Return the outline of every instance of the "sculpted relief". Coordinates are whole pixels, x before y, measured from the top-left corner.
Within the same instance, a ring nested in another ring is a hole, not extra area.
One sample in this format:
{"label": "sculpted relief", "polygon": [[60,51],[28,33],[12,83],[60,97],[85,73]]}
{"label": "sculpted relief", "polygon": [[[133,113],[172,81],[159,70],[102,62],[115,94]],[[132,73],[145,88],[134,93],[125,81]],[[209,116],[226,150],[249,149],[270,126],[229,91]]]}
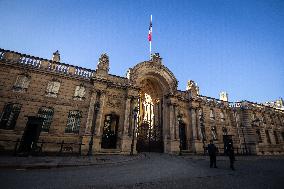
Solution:
{"label": "sculpted relief", "polygon": [[108,95],[107,106],[108,106],[112,108],[118,108],[122,107],[122,106],[124,102],[124,97],[120,95],[116,94],[110,94]]}

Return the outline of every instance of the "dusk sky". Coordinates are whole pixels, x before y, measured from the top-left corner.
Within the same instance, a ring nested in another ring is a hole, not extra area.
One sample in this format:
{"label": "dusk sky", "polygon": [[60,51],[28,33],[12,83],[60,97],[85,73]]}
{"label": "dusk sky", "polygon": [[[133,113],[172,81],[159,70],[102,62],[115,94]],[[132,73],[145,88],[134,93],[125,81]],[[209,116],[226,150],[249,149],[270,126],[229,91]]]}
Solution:
{"label": "dusk sky", "polygon": [[62,62],[95,70],[100,54],[106,52],[110,57],[110,73],[121,76],[125,76],[127,69],[141,62],[149,59],[149,44],[147,38],[150,18],[153,14],[153,41],[152,48],[153,52],[158,52],[163,59],[163,64],[173,72],[179,82],[178,88],[184,91],[188,79],[193,80],[198,83],[202,95],[219,98],[219,91],[227,91],[229,95],[229,101],[236,101],[245,100],[261,102],[274,100],[284,96],[284,1],[270,0],[203,0],[189,0],[185,1],[179,0],[165,1],[146,0],[136,1],[116,0],[86,1],[64,0],[37,0],[32,1],[26,0],[0,0],[0,48],[50,59],[54,51],[59,50]]}

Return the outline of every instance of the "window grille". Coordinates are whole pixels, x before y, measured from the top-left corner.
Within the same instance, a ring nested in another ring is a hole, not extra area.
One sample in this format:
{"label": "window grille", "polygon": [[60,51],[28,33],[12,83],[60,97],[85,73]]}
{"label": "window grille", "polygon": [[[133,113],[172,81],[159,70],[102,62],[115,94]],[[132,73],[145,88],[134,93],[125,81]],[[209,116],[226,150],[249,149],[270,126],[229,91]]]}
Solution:
{"label": "window grille", "polygon": [[16,124],[17,119],[19,115],[21,109],[21,105],[20,104],[12,103],[8,103],[10,104],[5,105],[4,109],[0,119],[0,128],[3,129],[14,129]]}
{"label": "window grille", "polygon": [[54,112],[53,108],[41,107],[38,112],[38,116],[42,118],[44,118],[43,124],[42,127],[42,131],[47,132],[49,132],[49,129],[51,125],[54,113]]}
{"label": "window grille", "polygon": [[71,110],[73,111],[69,111],[68,119],[67,121],[67,125],[65,131],[67,133],[79,133],[81,117],[82,117],[81,115],[81,111],[77,110]]}

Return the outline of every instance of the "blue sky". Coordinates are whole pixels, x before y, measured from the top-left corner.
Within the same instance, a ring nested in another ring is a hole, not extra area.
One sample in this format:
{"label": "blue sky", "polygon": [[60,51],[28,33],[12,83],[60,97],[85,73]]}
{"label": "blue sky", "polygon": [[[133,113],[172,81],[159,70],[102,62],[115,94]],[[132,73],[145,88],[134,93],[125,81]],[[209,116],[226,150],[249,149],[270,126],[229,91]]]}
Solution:
{"label": "blue sky", "polygon": [[174,74],[179,82],[179,89],[184,90],[188,79],[192,79],[198,83],[202,95],[219,98],[219,91],[228,91],[230,101],[247,100],[261,102],[277,99],[284,96],[284,1],[270,0],[259,0],[255,1],[249,0],[189,0],[185,1],[179,0],[165,1],[146,0],[128,1],[104,0],[100,1],[50,0],[26,1],[6,0],[0,0],[0,48],[12,50],[45,58],[51,58],[53,51],[60,50],[62,62],[87,68],[95,69],[100,54],[106,52],[110,57],[110,74],[125,76],[127,69],[142,61],[149,59],[149,45],[147,39],[150,15],[153,14],[153,51],[160,53],[164,63]]}

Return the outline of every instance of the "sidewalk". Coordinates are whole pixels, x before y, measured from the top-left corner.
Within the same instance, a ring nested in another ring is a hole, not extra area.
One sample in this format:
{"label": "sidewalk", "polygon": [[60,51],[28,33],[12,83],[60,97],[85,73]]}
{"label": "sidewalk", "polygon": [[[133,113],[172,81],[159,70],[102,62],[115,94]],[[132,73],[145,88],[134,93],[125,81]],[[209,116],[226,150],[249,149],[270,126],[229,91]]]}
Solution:
{"label": "sidewalk", "polygon": [[[46,169],[64,167],[88,166],[95,165],[120,164],[142,159],[148,158],[147,153],[140,153],[137,155],[132,156],[128,155],[105,155],[83,156],[30,156],[26,157],[8,156],[0,156],[0,169]],[[250,161],[268,159],[284,159],[284,155],[279,156],[236,156],[236,161]],[[186,155],[180,156],[174,155],[172,156],[179,157],[184,159],[193,160],[209,160],[209,156],[197,155]],[[225,156],[217,156],[217,161],[227,161],[229,157]]]}
{"label": "sidewalk", "polygon": [[[282,155],[264,155],[260,156],[252,155],[240,156],[236,155],[235,157],[236,161],[241,161],[245,160],[250,161],[258,160],[271,159],[284,159],[284,156]],[[185,156],[180,156],[185,159],[200,160],[208,160],[210,159],[208,155],[183,155]],[[227,156],[222,155],[218,155],[216,156],[217,160],[222,161],[227,160],[230,158]]]}
{"label": "sidewalk", "polygon": [[145,153],[132,156],[128,155],[105,155],[83,156],[30,156],[26,157],[8,156],[0,156],[0,169],[46,169],[64,167],[88,166],[93,165],[119,164],[145,158],[146,157]]}

